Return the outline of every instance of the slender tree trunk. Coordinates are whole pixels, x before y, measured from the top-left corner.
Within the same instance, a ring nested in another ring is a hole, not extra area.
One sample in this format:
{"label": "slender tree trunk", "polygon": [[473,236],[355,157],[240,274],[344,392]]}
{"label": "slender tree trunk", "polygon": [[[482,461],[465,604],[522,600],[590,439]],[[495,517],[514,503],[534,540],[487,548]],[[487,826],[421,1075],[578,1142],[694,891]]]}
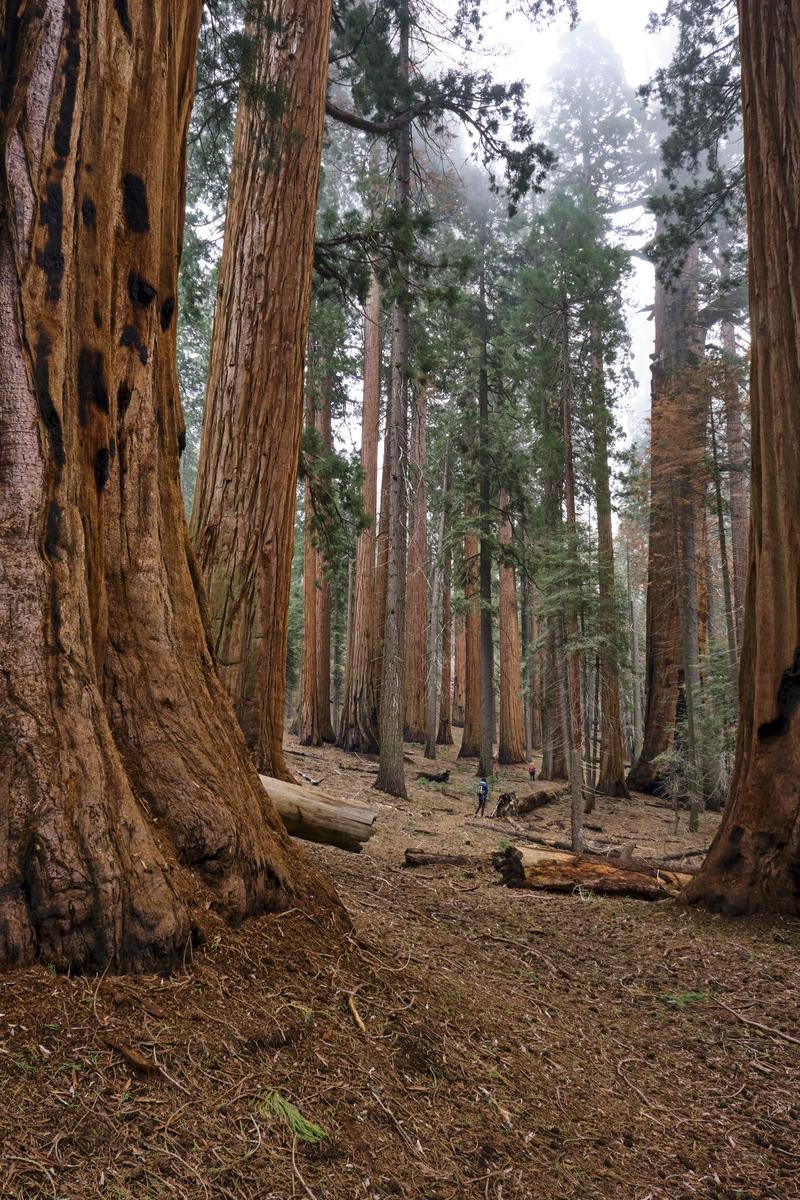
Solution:
{"label": "slender tree trunk", "polygon": [[614,553],[608,443],[608,412],[605,393],[605,383],[599,331],[595,325],[592,331],[592,387],[595,497],[597,510],[599,617],[601,641],[599,689],[602,713],[599,768],[596,789],[599,794],[628,799],[629,794],[625,779],[625,761],[620,710],[620,687],[617,616],[614,570]]}
{"label": "slender tree trunk", "polygon": [[348,655],[349,668],[346,681],[338,743],[342,748],[363,753],[375,752],[378,748],[377,699],[375,687],[373,656],[374,652],[376,560],[377,463],[380,415],[381,365],[381,293],[379,281],[373,271],[364,324],[364,383],[363,388],[361,466],[363,474],[363,503],[365,515],[371,520],[370,526],[359,535],[356,552],[354,609]]}
{"label": "slender tree trunk", "polygon": [[179,964],[213,906],[231,919],[329,895],[289,842],[258,778],[215,669],[201,609],[202,591],[183,515],[178,459],[184,436],[175,361],[175,302],[184,205],[185,141],[193,91],[200,0],[101,6],[52,0],[43,5],[0,5],[3,40],[0,143],[4,173],[0,238],[0,730],[0,967],[42,960],[67,970],[167,970]]}
{"label": "slender tree trunk", "polygon": [[[331,630],[332,606],[332,588],[328,565],[320,552],[317,559],[316,613],[317,626],[316,643],[317,660],[316,665],[320,736],[323,742],[334,743],[335,737],[332,715],[331,686],[332,655]],[[326,379],[321,391],[319,406],[316,415],[318,433],[323,454],[328,458],[333,450],[331,398],[331,381]],[[327,476],[324,482],[327,489],[331,489],[331,481]]]}
{"label": "slender tree trunk", "polygon": [[[501,558],[499,570],[500,605],[500,721],[498,762],[502,764],[516,764],[526,762],[524,716],[522,697],[521,649],[518,615],[515,572],[513,565]],[[499,535],[500,547],[510,548],[513,538],[512,526],[508,513],[509,497],[506,490],[500,492],[501,521]]]}
{"label": "slender tree trunk", "polygon": [[[729,462],[729,489],[732,555],[733,559],[733,595],[735,606],[735,622],[737,646],[741,646],[744,624],[744,610],[748,571],[748,528],[747,465],[742,415],[742,399],[740,386],[733,373],[724,392],[727,446]],[[734,324],[727,320],[722,326],[722,345],[724,356],[732,367],[736,362],[736,336]]]}
{"label": "slender tree trunk", "polygon": [[[304,493],[303,593],[304,634],[303,649],[301,720],[299,733],[301,744],[308,746],[322,746],[318,668],[319,657],[318,648],[319,629],[317,599],[320,556],[315,542],[314,521],[314,503],[310,470],[306,477]],[[306,429],[313,432],[317,426],[316,406],[312,392],[309,388],[306,395]]]}
{"label": "slender tree trunk", "polygon": [[[409,263],[405,255],[399,253],[397,267],[401,293],[395,302],[392,346],[391,458],[389,465],[386,614],[384,629],[381,696],[379,718],[380,759],[375,788],[396,796],[406,797],[403,751],[405,640],[406,545],[408,442],[407,430],[410,351],[410,328]],[[410,214],[411,136],[410,125],[398,133],[396,161],[396,189],[398,208],[404,219]],[[398,13],[400,44],[399,70],[408,79],[410,71],[409,42],[409,13],[407,0],[401,0]]]}
{"label": "slender tree trunk", "polygon": [[439,629],[442,617],[443,567],[446,515],[444,502],[448,489],[449,465],[448,455],[446,450],[442,492],[443,505],[439,520],[438,536],[434,562],[428,634],[426,718],[426,743],[425,756],[433,760],[436,756],[437,734],[439,713],[437,689],[438,685],[438,670],[437,649],[439,638]]}
{"label": "slender tree trunk", "polygon": [[480,339],[479,362],[479,436],[480,537],[479,543],[480,641],[480,726],[478,775],[487,779],[493,774],[495,726],[494,691],[494,663],[492,605],[491,506],[489,426],[488,351],[488,315],[486,294],[485,261],[485,228],[482,232],[482,243],[479,285],[479,331]]}
{"label": "slender tree trunk", "polygon": [[695,833],[699,826],[700,785],[700,766],[701,758],[698,740],[698,720],[701,697],[701,685],[699,659],[699,623],[697,577],[697,558],[695,540],[695,507],[689,494],[687,481],[682,479],[683,493],[673,499],[675,564],[680,582],[678,593],[679,619],[682,645],[683,687],[686,716],[685,746],[686,770],[690,810],[689,829]]}
{"label": "slender tree trunk", "polygon": [[542,716],[542,726],[543,730],[541,780],[559,781],[568,779],[567,756],[567,738],[563,722],[561,666],[559,662],[559,641],[558,618],[547,617]]}
{"label": "slender tree trunk", "polygon": [[532,652],[531,647],[530,616],[530,608],[527,584],[523,584],[521,619],[522,682],[523,688],[523,712],[525,751],[525,762],[530,762],[532,758],[532,690],[530,685]]}
{"label": "slender tree trunk", "polygon": [[[317,195],[321,161],[331,0],[267,0],[252,28],[256,43],[253,79],[243,91],[239,104],[193,516],[192,530],[208,592],[214,647],[223,680],[261,772],[290,781],[282,747],[290,585],[294,530],[295,494],[303,413],[303,378],[310,303]],[[282,99],[282,116],[276,121],[270,108],[278,92]]]}
{"label": "slender tree trunk", "polygon": [[798,870],[800,865],[800,716],[800,478],[797,468],[800,439],[800,288],[794,254],[800,242],[800,101],[796,84],[800,69],[800,0],[778,0],[770,5],[740,0],[740,19],[750,270],[752,457],[750,560],[740,683],[741,718],[733,785],[723,820],[704,866],[688,888],[688,899],[731,913],[765,910],[799,914]]}
{"label": "slender tree trunk", "polygon": [[730,574],[721,480],[718,458],[715,421],[713,407],[709,405],[709,413],[717,524],[722,576],[731,689],[738,718],[738,663],[734,605]]}
{"label": "slender tree trunk", "polygon": [[[583,843],[583,806],[582,717],[578,613],[574,600],[569,600],[565,607],[564,621],[566,645],[562,646],[566,659],[565,722],[569,754],[569,778],[571,790],[571,815],[572,849],[580,853]],[[572,386],[569,341],[569,314],[566,300],[562,307],[561,352],[561,369],[562,381],[561,394],[564,465],[564,491],[566,515],[566,529],[570,544],[570,552],[577,557],[577,522],[572,431]]]}
{"label": "slender tree trunk", "polygon": [[481,653],[480,630],[480,604],[478,558],[478,537],[474,534],[467,534],[464,540],[464,554],[463,558],[465,607],[464,722],[459,758],[472,757],[478,758],[480,754],[480,719],[481,715],[480,672]]}
{"label": "slender tree trunk", "polygon": [[455,620],[455,667],[453,691],[452,720],[453,725],[463,729],[465,723],[466,703],[466,661],[467,657],[466,636],[466,620],[465,613],[458,613]]}
{"label": "slender tree trunk", "polygon": [[410,489],[408,551],[406,587],[405,694],[404,739],[409,742],[426,742],[426,708],[428,665],[428,548],[427,525],[428,494],[427,483],[427,387],[424,382],[416,390],[412,402],[410,461]]}
{"label": "slender tree trunk", "polygon": [[[392,477],[391,464],[394,451],[391,443],[393,419],[392,410],[393,381],[390,368],[387,388],[380,503],[380,521],[376,541],[375,577],[373,674],[377,708],[379,715],[383,672],[383,643],[386,619],[388,574],[388,550],[390,515],[390,486]],[[392,317],[392,331],[395,324]]]}
{"label": "slender tree trunk", "polygon": [[633,755],[636,756],[640,753],[643,727],[642,694],[640,675],[640,660],[638,623],[631,581],[630,562],[630,548],[626,545],[626,565],[631,649],[633,744]]}
{"label": "slender tree trunk", "polygon": [[531,638],[533,647],[530,666],[531,724],[531,742],[533,751],[541,750],[543,743],[542,720],[542,692],[543,654],[538,645],[540,637],[540,631],[535,609],[531,605],[530,614],[530,620]]}
{"label": "slender tree trunk", "polygon": [[452,722],[452,656],[453,652],[452,625],[452,556],[449,544],[444,547],[443,581],[441,685],[437,745],[453,745]]}
{"label": "slender tree trunk", "polygon": [[632,790],[658,793],[664,780],[654,760],[672,745],[677,719],[682,658],[673,533],[675,518],[672,508],[675,481],[690,457],[694,465],[704,446],[704,420],[693,408],[692,389],[686,387],[686,374],[698,361],[702,339],[698,324],[698,250],[696,246],[689,251],[680,277],[669,289],[657,276],[655,306],[655,351],[652,370],[651,465],[646,642],[646,704],[641,752],[626,781]]}

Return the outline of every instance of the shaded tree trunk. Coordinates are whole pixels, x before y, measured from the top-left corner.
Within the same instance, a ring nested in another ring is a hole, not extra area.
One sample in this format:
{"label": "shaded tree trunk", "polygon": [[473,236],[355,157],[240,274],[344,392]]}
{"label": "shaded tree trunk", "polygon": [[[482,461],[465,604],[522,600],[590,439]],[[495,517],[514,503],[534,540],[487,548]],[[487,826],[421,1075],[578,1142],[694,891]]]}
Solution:
{"label": "shaded tree trunk", "polygon": [[[390,486],[392,475],[390,465],[393,451],[391,446],[392,424],[392,400],[393,390],[392,373],[390,368],[387,387],[380,502],[380,520],[376,541],[374,615],[374,635],[373,672],[377,709],[379,714],[383,669],[383,643],[386,615],[388,572],[388,548],[390,513],[389,508]],[[392,331],[394,328],[394,319],[392,315]]]}
{"label": "shaded tree trunk", "polygon": [[[571,793],[571,830],[572,850],[581,852],[583,841],[583,796],[584,782],[582,752],[582,712],[578,612],[576,602],[570,599],[565,606],[564,621],[566,645],[560,646],[565,656],[565,695],[562,707],[568,750],[568,770]],[[577,557],[577,523],[572,428],[572,387],[569,332],[569,312],[565,299],[562,308],[561,351],[561,386],[562,430],[564,462],[564,491],[567,534],[570,540],[570,552]]]}
{"label": "shaded tree trunk", "polygon": [[[192,530],[208,592],[214,647],[221,675],[261,772],[290,781],[282,747],[288,627],[287,622],[294,529],[295,492],[303,412],[303,377],[309,313],[317,195],[321,160],[331,0],[268,0],[252,29],[255,40],[253,79],[241,95],[238,113],[193,516]],[[277,121],[269,109],[278,91],[282,98],[282,115]]]}
{"label": "shaded tree trunk", "polygon": [[366,753],[378,751],[377,701],[374,674],[376,551],[377,466],[380,414],[381,366],[381,293],[379,281],[373,271],[364,324],[364,375],[362,417],[361,466],[363,474],[363,503],[365,515],[371,520],[371,525],[359,535],[356,551],[354,610],[351,624],[347,675],[338,743],[344,749]]}
{"label": "shaded tree trunk", "polygon": [[540,636],[540,631],[535,609],[532,605],[530,611],[530,625],[532,648],[530,663],[530,681],[529,685],[531,700],[531,744],[534,751],[541,750],[543,743],[542,718],[542,673],[543,656],[538,644]]}
{"label": "shaded tree trunk", "polygon": [[794,255],[800,238],[800,104],[796,83],[800,68],[800,0],[780,0],[770,5],[740,0],[744,129],[750,265],[752,456],[750,561],[740,682],[741,719],[731,796],[707,860],[687,891],[688,898],[732,914],[762,910],[799,914],[798,866],[800,862],[800,712],[797,701],[800,683],[800,483],[797,462],[800,439],[800,320],[800,288]]}
{"label": "shaded tree trunk", "polygon": [[416,389],[412,404],[409,475],[410,488],[407,577],[406,582],[405,693],[404,737],[407,742],[426,742],[426,707],[428,664],[428,553],[427,520],[428,499],[427,490],[427,387],[423,381]]}
{"label": "shaded tree trunk", "polygon": [[[320,555],[315,542],[314,519],[314,502],[310,469],[306,475],[304,491],[303,591],[303,655],[301,716],[299,734],[301,745],[322,746],[318,668],[319,657],[318,650],[319,623],[317,599]],[[317,415],[313,394],[309,388],[306,395],[306,429],[313,432],[317,426]]]}
{"label": "shaded tree trunk", "polygon": [[216,672],[201,608],[202,592],[183,514],[178,461],[185,434],[175,366],[175,302],[185,194],[185,141],[192,98],[200,0],[97,6],[50,0],[44,5],[0,6],[4,50],[0,96],[4,182],[0,228],[0,607],[0,967],[42,960],[66,970],[168,970],[180,962],[213,906],[234,922],[255,912],[332,896],[295,851],[263,790]]}
{"label": "shaded tree trunk", "polygon": [[480,603],[477,535],[470,533],[465,536],[463,557],[465,608],[464,623],[465,633],[464,686],[464,723],[459,758],[471,757],[478,758],[480,754],[480,724],[481,706],[480,683]]}
{"label": "shaded tree trunk", "polygon": [[[729,461],[729,490],[732,556],[733,560],[733,592],[737,646],[741,646],[744,626],[744,609],[747,586],[748,564],[748,526],[747,465],[742,414],[742,395],[737,379],[733,376],[727,383],[724,395],[727,449]],[[725,357],[731,365],[736,362],[736,336],[734,324],[727,320],[722,326],[722,346]]]}
{"label": "shaded tree trunk", "polygon": [[630,547],[626,545],[626,565],[631,651],[632,699],[633,747],[633,757],[638,756],[640,751],[643,727],[643,710],[640,671],[639,631],[631,579],[630,562]]}
{"label": "shaded tree trunk", "polygon": [[641,752],[626,781],[632,790],[658,793],[663,782],[655,759],[671,746],[677,721],[682,655],[674,554],[674,483],[687,458],[703,451],[702,421],[686,409],[683,400],[689,393],[685,387],[685,374],[697,361],[701,336],[698,325],[698,251],[696,246],[688,254],[680,277],[669,289],[657,276],[655,304],[655,350],[652,371],[650,507],[646,634],[646,702]]}
{"label": "shaded tree trunk", "polygon": [[463,729],[465,721],[466,705],[466,620],[465,613],[458,613],[455,620],[455,659],[452,712],[452,725]]}
{"label": "shaded tree trunk", "polygon": [[[391,432],[386,436],[390,447],[388,498],[386,613],[384,626],[379,721],[379,769],[374,787],[395,796],[406,797],[403,751],[405,640],[406,546],[408,439],[407,429],[410,352],[410,330],[409,261],[401,252],[397,260],[398,282],[401,289],[394,306],[391,375]],[[396,160],[396,194],[398,207],[403,220],[408,220],[410,201],[411,157],[411,126],[406,126],[398,133]],[[409,43],[409,12],[407,0],[401,0],[398,12],[400,48],[398,69],[407,79],[410,72]]]}
{"label": "shaded tree trunk", "polygon": [[439,518],[438,537],[434,561],[428,634],[426,698],[426,741],[425,756],[432,759],[436,758],[436,752],[439,710],[437,689],[439,681],[438,670],[437,648],[439,640],[439,630],[442,619],[443,601],[444,548],[446,524],[446,511],[444,507],[444,499],[447,495],[449,478],[449,464],[448,453],[446,449],[442,491],[443,505]]}
{"label": "shaded tree trunk", "polygon": [[[524,717],[522,698],[521,648],[517,601],[517,592],[514,566],[501,558],[499,569],[500,667],[499,743],[498,760],[500,764],[518,764],[526,761]],[[500,492],[501,521],[499,535],[500,547],[511,547],[513,537],[512,525],[508,513],[509,498],[506,490]]]}
{"label": "shaded tree trunk", "polygon": [[561,668],[558,656],[559,637],[556,617],[547,617],[546,646],[544,660],[543,699],[542,712],[542,761],[540,779],[549,781],[564,780],[568,779],[567,758],[567,740],[562,719],[562,687],[560,679]]}
{"label": "shaded tree trunk", "polygon": [[439,720],[437,736],[437,745],[453,745],[452,722],[453,696],[452,673],[453,640],[452,635],[452,554],[448,544],[444,550],[442,616],[442,651]]}
{"label": "shaded tree trunk", "polygon": [[599,794],[628,799],[629,794],[625,779],[625,758],[622,733],[616,599],[615,595],[614,552],[608,442],[608,413],[605,394],[605,384],[599,332],[595,326],[592,331],[592,396],[594,455],[594,477],[597,514],[599,619],[601,641],[599,690],[602,718],[600,737],[600,756],[596,787]]}
{"label": "shaded tree trunk", "polygon": [[[316,608],[317,631],[316,636],[316,669],[320,735],[323,742],[335,743],[335,736],[332,718],[331,681],[332,659],[331,627],[332,609],[332,589],[330,575],[322,553],[318,553],[317,564]],[[316,415],[318,431],[323,454],[328,457],[333,451],[331,399],[331,380],[326,380],[321,390],[320,400]],[[323,485],[330,491],[332,482],[326,477]]]}
{"label": "shaded tree trunk", "polygon": [[485,779],[493,774],[495,723],[494,692],[494,656],[492,610],[491,497],[489,429],[488,350],[488,317],[485,274],[486,232],[484,226],[481,236],[481,258],[479,282],[479,399],[478,428],[480,510],[479,563],[479,587],[480,601],[479,616],[480,642],[479,757],[478,774]]}

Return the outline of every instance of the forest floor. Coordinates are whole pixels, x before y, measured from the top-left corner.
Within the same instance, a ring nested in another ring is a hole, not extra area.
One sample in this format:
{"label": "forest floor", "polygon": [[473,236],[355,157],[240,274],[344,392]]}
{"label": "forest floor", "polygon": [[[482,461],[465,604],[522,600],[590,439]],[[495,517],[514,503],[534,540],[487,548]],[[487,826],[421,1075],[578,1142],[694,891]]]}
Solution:
{"label": "forest floor", "polygon": [[[302,751],[292,742],[292,764],[328,793],[372,802],[379,812],[378,832],[360,856],[314,846],[307,852],[333,879],[353,921],[352,936],[333,934],[312,915],[295,910],[221,931],[171,979],[67,978],[41,968],[0,976],[0,1198],[149,1200],[162,1197],[342,1200],[595,1200],[690,1200],[793,1200],[800,1196],[800,922],[730,920],[673,904],[512,891],[499,886],[487,853],[515,840],[506,822],[473,819],[474,763],[455,765],[453,749],[439,756],[453,772],[447,785],[412,783],[409,802],[391,802],[373,791],[370,764],[332,749]],[[706,814],[695,836],[652,800],[638,796],[633,803],[598,801],[589,836],[656,856],[709,845],[717,818]],[[483,855],[476,866],[405,870],[401,865],[406,846]],[[565,838],[568,818],[566,800],[527,817],[525,829],[548,840]],[[522,795],[529,791],[525,770],[506,770],[503,778]],[[409,748],[415,764],[426,765],[418,748]]]}

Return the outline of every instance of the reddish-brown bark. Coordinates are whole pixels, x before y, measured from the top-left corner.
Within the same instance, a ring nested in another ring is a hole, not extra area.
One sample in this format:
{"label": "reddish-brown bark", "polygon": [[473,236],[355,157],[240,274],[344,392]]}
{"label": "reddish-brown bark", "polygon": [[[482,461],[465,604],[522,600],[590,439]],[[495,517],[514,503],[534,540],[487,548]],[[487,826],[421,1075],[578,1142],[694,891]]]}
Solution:
{"label": "reddish-brown bark", "polygon": [[[733,596],[735,608],[736,645],[741,646],[744,624],[744,611],[748,570],[748,522],[747,467],[743,421],[743,403],[740,385],[734,369],[726,384],[724,395],[726,436],[729,465],[729,490],[732,558],[733,562]],[[722,327],[722,349],[732,369],[736,362],[736,337],[734,324],[727,320]]]}
{"label": "reddish-brown bark", "polygon": [[752,456],[750,560],[740,683],[741,718],[733,785],[724,817],[704,866],[688,889],[688,898],[733,913],[763,910],[800,914],[800,656],[800,412],[800,280],[796,265],[796,249],[800,242],[800,101],[796,84],[800,71],[800,0],[740,1],[744,131],[750,265]]}
{"label": "reddish-brown bark", "polygon": [[368,753],[378,749],[377,698],[374,673],[375,616],[377,469],[380,411],[381,341],[381,290],[377,277],[373,272],[364,323],[364,369],[361,458],[364,512],[372,524],[359,535],[356,552],[355,598],[348,655],[348,667],[338,739],[338,744],[345,749]]}
{"label": "reddish-brown bark", "polygon": [[0,965],[46,960],[66,969],[167,969],[181,959],[211,904],[233,920],[324,891],[294,851],[256,774],[214,666],[199,602],[200,585],[183,514],[177,465],[184,431],[175,367],[175,302],[184,202],[185,140],[191,103],[200,0],[133,0],[118,6],[50,0],[44,5],[0,6],[4,42],[1,145],[5,187],[0,225],[0,652]]}
{"label": "reddish-brown bark", "polygon": [[[302,697],[299,735],[302,745],[321,746],[322,741],[318,679],[318,633],[317,594],[320,558],[315,539],[314,518],[314,500],[310,469],[306,475],[304,492],[303,595],[303,635]],[[316,430],[317,420],[316,408],[313,395],[309,389],[306,396],[306,430],[312,431]]]}
{"label": "reddish-brown bark", "polygon": [[416,390],[412,400],[409,476],[409,527],[406,583],[405,650],[405,698],[404,739],[409,742],[426,742],[428,602],[427,473],[427,389],[424,382]]}
{"label": "reddish-brown bark", "polygon": [[478,559],[478,539],[475,533],[465,535],[463,560],[464,582],[464,592],[466,603],[464,620],[465,636],[464,684],[464,725],[459,757],[478,757],[480,752],[480,605]]}
{"label": "reddish-brown bark", "polygon": [[452,657],[453,653],[452,620],[452,556],[449,546],[444,550],[442,624],[442,647],[441,682],[437,744],[442,745],[453,745],[452,722],[453,694],[452,679]]}
{"label": "reddish-brown bark", "polygon": [[[652,793],[661,787],[661,774],[655,761],[672,743],[677,717],[683,659],[678,601],[679,580],[675,568],[675,529],[679,519],[677,508],[689,479],[687,472],[695,467],[705,445],[705,412],[688,380],[702,353],[702,332],[698,323],[698,251],[696,246],[688,254],[680,278],[669,289],[657,278],[655,305],[655,351],[652,370],[651,463],[646,638],[646,704],[642,749],[627,778],[630,789]],[[693,487],[685,502],[693,505]]]}
{"label": "reddish-brown bark", "polygon": [[464,613],[457,613],[455,620],[455,647],[452,715],[452,724],[457,727],[463,728],[465,717],[466,695],[466,622]]}
{"label": "reddish-brown bark", "polygon": [[[318,550],[316,568],[316,668],[320,734],[322,741],[331,743],[335,741],[332,718],[331,695],[331,618],[332,596],[331,581],[323,553]],[[333,451],[331,397],[331,383],[326,378],[320,392],[316,416],[316,424],[322,454],[327,458]],[[330,493],[330,479],[323,479],[323,486]]]}
{"label": "reddish-brown bark", "polygon": [[[282,749],[290,580],[294,530],[295,496],[303,412],[303,376],[310,301],[316,205],[321,158],[331,0],[270,0],[259,8],[253,78],[240,100],[237,122],[192,527],[208,595],[215,649],[221,675],[262,773],[291,780]],[[267,108],[279,88],[284,110],[277,122]]]}
{"label": "reddish-brown bark", "polygon": [[525,762],[525,734],[522,695],[521,645],[519,625],[515,571],[513,565],[501,556],[512,545],[513,531],[508,512],[509,499],[507,491],[501,489],[500,500],[501,517],[499,532],[501,551],[499,570],[500,675],[499,732],[498,762],[502,764],[513,764]]}

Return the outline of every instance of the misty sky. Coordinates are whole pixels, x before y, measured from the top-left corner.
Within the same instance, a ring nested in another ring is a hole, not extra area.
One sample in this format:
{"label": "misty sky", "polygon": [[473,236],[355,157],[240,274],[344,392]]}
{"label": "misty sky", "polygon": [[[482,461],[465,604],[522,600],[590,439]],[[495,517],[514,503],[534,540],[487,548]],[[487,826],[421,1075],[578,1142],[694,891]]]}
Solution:
{"label": "misty sky", "polygon": [[[489,17],[484,62],[502,81],[525,80],[528,86],[534,111],[547,104],[547,84],[551,69],[561,57],[570,34],[568,20],[563,18],[537,31],[525,17],[516,15],[506,19],[506,0],[488,0]],[[595,25],[614,46],[622,60],[630,85],[637,87],[648,80],[657,68],[669,62],[673,41],[669,33],[654,35],[646,30],[650,12],[662,12],[666,0],[578,0],[582,21]],[[629,326],[632,338],[633,368],[637,382],[636,387],[619,405],[620,422],[630,436],[635,436],[649,411],[650,357],[653,341],[653,326],[647,314],[639,312],[652,304],[654,283],[653,268],[641,260],[634,260],[635,273],[629,288]],[[647,240],[650,224],[646,214],[628,214],[625,222],[641,230],[643,243]]]}

